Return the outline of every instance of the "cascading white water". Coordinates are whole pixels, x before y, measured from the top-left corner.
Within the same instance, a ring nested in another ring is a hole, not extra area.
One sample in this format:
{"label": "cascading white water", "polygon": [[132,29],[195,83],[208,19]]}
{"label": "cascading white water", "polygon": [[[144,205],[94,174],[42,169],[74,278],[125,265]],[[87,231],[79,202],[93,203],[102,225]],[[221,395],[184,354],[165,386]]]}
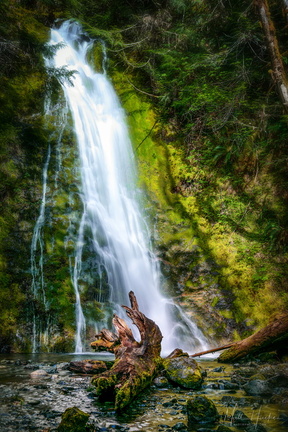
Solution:
{"label": "cascading white water", "polygon": [[84,233],[89,233],[92,251],[98,266],[105,268],[110,292],[109,300],[115,313],[124,316],[120,305],[129,304],[128,295],[130,290],[134,291],[141,310],[158,324],[163,334],[163,351],[170,351],[177,347],[193,350],[196,345],[204,347],[207,341],[201,332],[171,300],[167,300],[160,292],[160,274],[157,262],[149,247],[149,235],[145,221],[142,216],[137,201],[136,179],[134,158],[125,120],[125,115],[114,90],[105,73],[96,73],[87,62],[87,54],[93,43],[82,31],[78,24],[69,21],[62,24],[60,28],[52,30],[50,44],[54,46],[60,44],[49,66],[60,68],[66,67],[68,71],[75,71],[71,83],[62,80],[61,84],[73,119],[80,160],[82,187],[81,197],[83,205],[83,212],[80,224],[75,254],[75,263],[71,279],[75,290],[77,331],[76,332],[76,352],[82,352],[86,323],[81,304],[81,286],[79,282],[81,276]]}
{"label": "cascading white water", "polygon": [[[30,258],[31,264],[32,286],[32,294],[35,299],[41,298],[44,306],[44,309],[47,310],[47,305],[45,289],[43,264],[44,254],[43,248],[44,249],[42,234],[43,227],[45,222],[45,207],[46,203],[47,181],[48,170],[51,154],[51,148],[49,144],[47,155],[42,174],[43,179],[42,196],[39,215],[35,224],[33,234],[31,246],[31,254]],[[33,318],[33,329],[32,352],[36,352],[40,343],[41,331],[37,322],[37,318],[34,311]],[[39,251],[36,250],[39,245]]]}
{"label": "cascading white water", "polygon": [[[30,269],[32,278],[31,288],[34,301],[41,303],[43,306],[44,318],[45,324],[41,323],[35,311],[35,305],[33,305],[33,317],[32,330],[33,334],[32,345],[32,352],[37,352],[40,348],[42,344],[47,345],[49,329],[49,305],[47,299],[44,266],[45,249],[43,231],[46,223],[45,216],[45,212],[47,203],[48,177],[48,171],[51,158],[51,146],[49,142],[47,154],[42,173],[42,193],[39,214],[34,227],[30,252],[30,261],[31,265]],[[67,105],[63,108],[61,104],[57,104],[56,106],[52,106],[50,97],[45,100],[45,117],[48,118],[52,116],[55,117],[54,130],[49,139],[56,141],[57,163],[57,167],[55,175],[55,189],[57,189],[57,178],[60,170],[61,160],[60,162],[59,149],[63,133],[66,125],[67,115]],[[55,116],[55,111],[58,114]]]}

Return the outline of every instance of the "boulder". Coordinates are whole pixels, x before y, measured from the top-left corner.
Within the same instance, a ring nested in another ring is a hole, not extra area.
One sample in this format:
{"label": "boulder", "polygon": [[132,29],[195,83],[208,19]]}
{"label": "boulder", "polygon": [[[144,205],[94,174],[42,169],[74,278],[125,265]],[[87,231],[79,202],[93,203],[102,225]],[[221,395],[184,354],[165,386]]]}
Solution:
{"label": "boulder", "polygon": [[199,389],[203,382],[203,374],[200,368],[195,360],[191,358],[184,356],[173,358],[168,358],[163,361],[163,365],[165,369],[166,375],[169,380],[185,388],[194,389]]}
{"label": "boulder", "polygon": [[233,426],[240,429],[244,429],[245,431],[246,432],[267,432],[266,428],[262,425],[258,423],[254,424],[242,411],[238,410],[236,410],[233,416],[232,421]]}
{"label": "boulder", "polygon": [[267,380],[254,379],[252,380],[251,380],[243,386],[243,388],[248,395],[258,396],[262,396],[269,395],[273,393],[273,389]]}
{"label": "boulder", "polygon": [[72,407],[67,409],[66,409],[64,413],[62,415],[62,419],[60,424],[57,429],[57,432],[82,432],[86,430],[85,428],[86,424],[87,423],[90,415],[82,411],[76,407]]}
{"label": "boulder", "polygon": [[192,428],[193,426],[198,425],[210,425],[214,424],[218,421],[220,417],[216,407],[212,400],[211,400],[205,396],[197,396],[194,398],[188,399],[187,406],[188,426]]}

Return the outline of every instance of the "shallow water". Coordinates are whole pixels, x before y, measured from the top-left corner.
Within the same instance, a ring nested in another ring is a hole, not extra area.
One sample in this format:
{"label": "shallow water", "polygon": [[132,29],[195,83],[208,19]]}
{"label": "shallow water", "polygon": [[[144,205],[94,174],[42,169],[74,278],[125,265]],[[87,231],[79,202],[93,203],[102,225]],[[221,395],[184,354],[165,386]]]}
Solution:
{"label": "shallow water", "polygon": [[[96,425],[104,431],[120,430],[154,432],[169,430],[178,423],[187,424],[186,405],[187,400],[196,395],[205,395],[214,401],[222,418],[221,422],[235,431],[239,430],[231,426],[231,419],[237,409],[243,411],[255,424],[262,424],[268,432],[283,432],[288,431],[288,426],[282,425],[281,415],[288,415],[287,401],[281,400],[277,404],[267,400],[255,397],[247,396],[243,390],[230,390],[224,389],[220,381],[230,381],[233,365],[219,365],[215,359],[198,360],[199,364],[208,372],[202,390],[196,391],[170,387],[158,388],[154,386],[142,393],[140,397],[130,405],[126,413],[119,416],[114,411],[113,404],[109,403],[99,404],[90,383],[91,376],[77,375],[66,370],[67,362],[89,358],[105,360],[110,360],[114,357],[109,354],[96,354],[86,353],[81,355],[67,354],[0,355],[0,430],[8,432],[25,431],[35,431],[54,430],[61,421],[61,414],[69,407],[75,406],[90,414],[90,422]],[[44,369],[48,372],[47,377],[31,378],[31,372],[37,369]],[[234,406],[227,406],[222,398],[231,396],[234,401]]]}

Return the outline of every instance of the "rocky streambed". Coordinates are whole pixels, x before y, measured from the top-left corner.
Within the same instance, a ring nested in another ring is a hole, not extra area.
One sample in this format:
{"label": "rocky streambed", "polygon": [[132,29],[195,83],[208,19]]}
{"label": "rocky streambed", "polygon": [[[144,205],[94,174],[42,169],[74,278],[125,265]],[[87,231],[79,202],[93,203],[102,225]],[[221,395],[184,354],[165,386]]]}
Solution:
{"label": "rocky streambed", "polygon": [[[138,397],[121,416],[115,412],[112,402],[100,403],[91,384],[91,376],[70,371],[69,366],[72,357],[64,356],[47,355],[40,358],[28,358],[24,356],[0,357],[0,430],[5,432],[34,431],[41,432],[56,431],[61,421],[61,416],[68,408],[76,407],[90,416],[85,430],[98,432],[113,431],[141,431],[150,432],[191,431],[206,432],[217,430],[221,432],[233,431],[280,432],[288,431],[288,363],[273,362],[265,363],[254,362],[232,365],[222,365],[211,359],[197,361],[203,370],[204,380],[200,388],[193,390],[173,385],[165,376],[156,379],[153,386]],[[207,422],[209,407],[203,409],[207,412],[202,418],[197,409],[206,399],[216,407],[216,417],[212,423]],[[187,415],[187,404],[196,403],[196,411]]]}

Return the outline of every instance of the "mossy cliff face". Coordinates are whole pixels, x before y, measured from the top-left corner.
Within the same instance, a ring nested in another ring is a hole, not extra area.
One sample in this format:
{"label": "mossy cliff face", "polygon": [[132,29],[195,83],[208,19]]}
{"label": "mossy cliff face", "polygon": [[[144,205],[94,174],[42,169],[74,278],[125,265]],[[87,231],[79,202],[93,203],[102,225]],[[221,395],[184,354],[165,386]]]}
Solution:
{"label": "mossy cliff face", "polygon": [[[150,219],[151,234],[164,277],[164,288],[198,325],[211,340],[223,341],[241,337],[264,325],[280,310],[287,308],[287,295],[283,289],[285,269],[286,255],[281,253],[276,257],[267,250],[261,238],[257,239],[257,226],[260,206],[264,196],[284,211],[280,199],[273,196],[272,179],[264,168],[253,181],[254,188],[251,184],[252,179],[248,176],[244,187],[257,204],[253,206],[251,202],[245,202],[238,195],[232,179],[228,176],[216,177],[208,166],[206,170],[198,162],[196,158],[186,158],[183,149],[183,145],[168,128],[156,122],[157,118],[146,97],[129,85],[130,78],[117,74],[113,74],[114,83],[126,110],[139,171],[139,186],[144,189],[143,202]],[[237,221],[245,222],[246,230],[242,233],[237,230]],[[242,158],[249,157],[249,150]]]}
{"label": "mossy cliff face", "polygon": [[[271,79],[271,59],[257,13],[250,3],[244,0],[233,5],[229,2],[186,2],[166,2],[154,8],[150,3],[145,13],[138,12],[129,28],[114,34],[117,39],[113,53],[118,52],[117,64],[122,66],[125,73],[115,81],[127,112],[139,166],[140,182],[147,194],[146,206],[151,218],[154,241],[166,280],[166,288],[212,338],[223,339],[239,338],[266,324],[276,312],[287,308],[287,283],[285,275],[287,271],[287,147],[287,115]],[[269,2],[271,15],[276,24],[276,37],[285,52],[286,27],[282,16],[275,10],[273,2]],[[264,68],[259,68],[260,58]]]}
{"label": "mossy cliff face", "polygon": [[[39,54],[34,51],[34,47],[47,39],[47,29],[33,18],[33,14],[25,13],[20,9],[14,7],[14,2],[7,3],[3,2],[1,9],[1,35],[2,41],[1,57],[0,124],[1,155],[0,172],[1,213],[0,248],[0,276],[1,280],[0,301],[0,349],[8,350],[13,346],[23,350],[28,349],[25,334],[29,332],[30,323],[28,303],[29,303],[31,279],[29,273],[29,262],[31,239],[41,191],[41,168],[43,161],[43,152],[47,147],[46,135],[42,127],[42,98],[44,86],[41,63],[36,67],[32,67],[39,61]],[[23,39],[19,42],[20,34]]]}

